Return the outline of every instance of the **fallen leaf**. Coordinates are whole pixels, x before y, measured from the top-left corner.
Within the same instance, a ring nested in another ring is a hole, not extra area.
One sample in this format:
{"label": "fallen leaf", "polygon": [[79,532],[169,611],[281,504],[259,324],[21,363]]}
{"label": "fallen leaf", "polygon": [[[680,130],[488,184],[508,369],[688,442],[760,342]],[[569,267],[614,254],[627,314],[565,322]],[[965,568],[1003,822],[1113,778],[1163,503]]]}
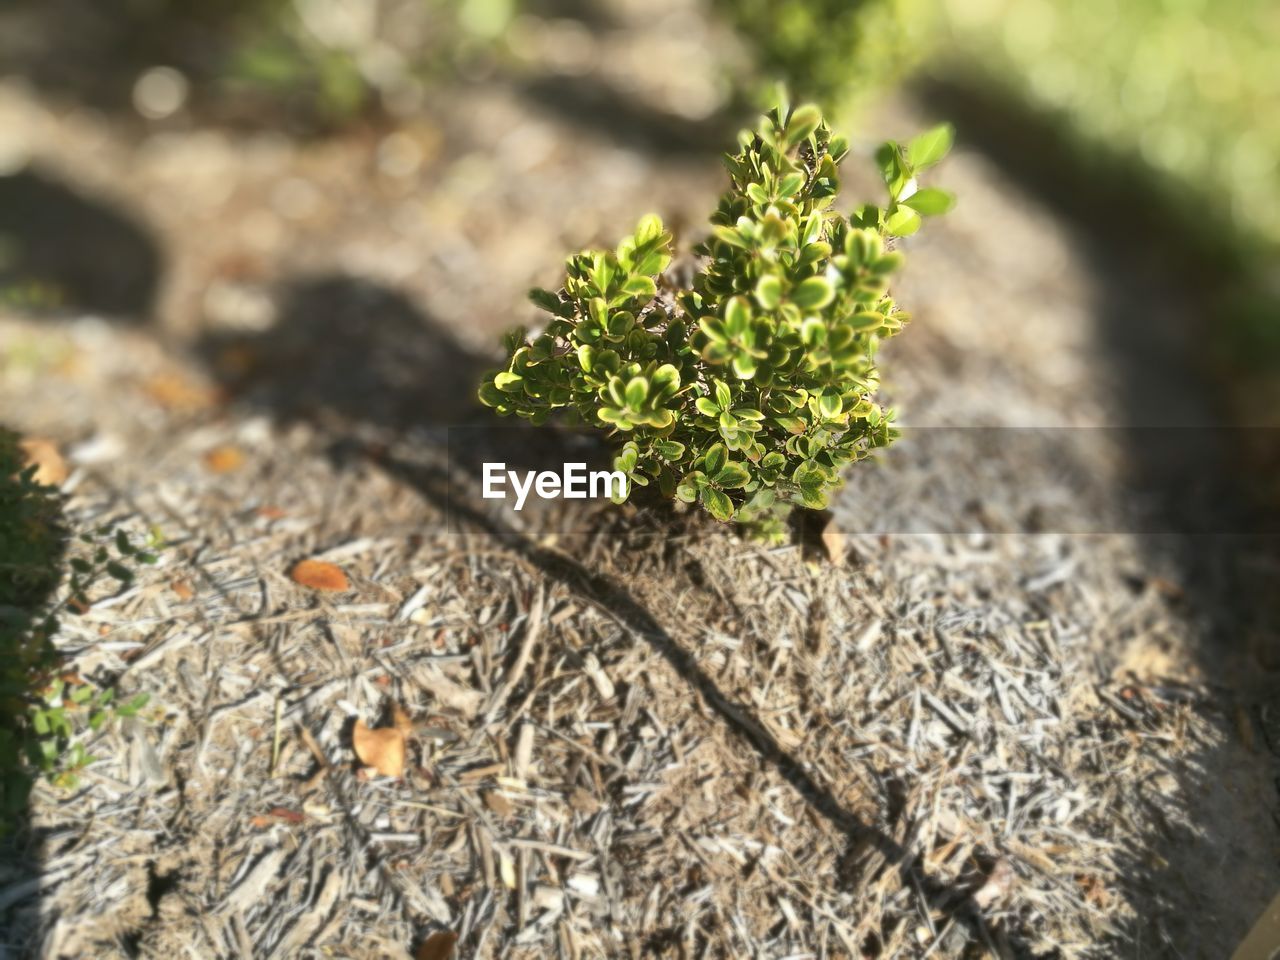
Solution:
{"label": "fallen leaf", "polygon": [[294,566],[289,575],[296,583],[316,590],[333,591],[345,591],[350,589],[349,581],[342,569],[331,563],[315,560],[303,560]]}
{"label": "fallen leaf", "polygon": [[823,528],[821,534],[821,541],[829,559],[834,565],[843,565],[846,559],[847,543],[847,536],[838,526],[836,519],[832,516]]}
{"label": "fallen leaf", "polygon": [[171,588],[174,594],[181,600],[189,600],[195,595],[195,591],[190,582],[184,579],[179,579],[171,582]]}
{"label": "fallen leaf", "polygon": [[217,400],[216,390],[176,374],[160,374],[146,381],[143,386],[144,393],[156,403],[164,408],[180,412],[193,412],[203,410],[213,406]]}
{"label": "fallen leaf", "polygon": [[513,804],[504,796],[494,791],[489,791],[484,794],[484,800],[487,807],[496,814],[502,817],[510,816],[514,810]]}
{"label": "fallen leaf", "polygon": [[48,439],[34,437],[22,439],[19,444],[26,466],[36,465],[34,480],[43,486],[59,487],[66,481],[69,471],[66,463],[55,444]]}
{"label": "fallen leaf", "polygon": [[403,775],[406,751],[404,732],[395,727],[370,729],[361,720],[357,719],[354,726],[352,738],[354,750],[361,763],[365,766],[374,768],[380,775],[398,778]]}
{"label": "fallen leaf", "polygon": [[395,729],[399,731],[403,736],[408,737],[413,731],[413,723],[411,718],[407,712],[398,704],[392,704],[392,724]]}
{"label": "fallen leaf", "polygon": [[455,947],[458,940],[458,935],[451,931],[438,931],[431,934],[420,943],[414,955],[415,960],[449,960],[454,954]]}
{"label": "fallen leaf", "polygon": [[214,473],[223,474],[233,472],[245,464],[246,456],[237,446],[227,444],[216,447],[206,453],[203,459],[207,468]]}

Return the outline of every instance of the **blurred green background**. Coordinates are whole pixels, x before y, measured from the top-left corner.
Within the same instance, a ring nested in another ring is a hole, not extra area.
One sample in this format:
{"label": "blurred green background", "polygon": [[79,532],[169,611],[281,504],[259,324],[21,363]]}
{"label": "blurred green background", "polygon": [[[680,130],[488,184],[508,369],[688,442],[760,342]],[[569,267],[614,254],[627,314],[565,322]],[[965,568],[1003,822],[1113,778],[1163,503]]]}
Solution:
{"label": "blurred green background", "polygon": [[[777,80],[848,120],[870,98],[901,86],[936,97],[936,112],[956,115],[960,128],[997,141],[1033,174],[1049,165],[1059,188],[1076,194],[1080,210],[1161,250],[1182,269],[1201,275],[1223,312],[1223,346],[1245,361],[1280,356],[1276,255],[1280,242],[1280,5],[1270,0],[737,0],[689,0],[714,29],[694,56],[651,66],[671,89],[657,108],[625,115],[715,127],[716,133],[684,141],[712,143],[751,114]],[[203,120],[271,127],[299,136],[321,136],[358,125],[409,117],[447,83],[497,75],[526,79],[535,62],[572,75],[585,56],[586,28],[625,24],[627,16],[671,17],[670,5],[631,0],[23,0],[0,12],[0,65],[44,88],[159,123],[180,107]]]}

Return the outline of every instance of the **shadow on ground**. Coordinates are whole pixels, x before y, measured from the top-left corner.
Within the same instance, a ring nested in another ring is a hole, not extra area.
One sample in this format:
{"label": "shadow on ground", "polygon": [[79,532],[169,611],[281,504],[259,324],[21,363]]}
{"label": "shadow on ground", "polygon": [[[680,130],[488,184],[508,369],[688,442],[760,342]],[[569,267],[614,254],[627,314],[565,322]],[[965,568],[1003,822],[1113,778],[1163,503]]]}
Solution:
{"label": "shadow on ground", "polygon": [[[1232,332],[1223,328],[1223,291],[1243,270],[1235,250],[1202,224],[1198,233],[1165,205],[1144,169],[1100,152],[1082,156],[1062,126],[974,83],[934,79],[918,90],[930,111],[954,119],[965,143],[983,152],[1009,178],[1077,231],[1077,245],[1089,259],[1096,285],[1095,334],[1120,415],[1130,488],[1142,492],[1150,520],[1139,540],[1151,571],[1169,570],[1176,580],[1172,613],[1193,626],[1191,655],[1210,688],[1224,743],[1200,750],[1174,770],[1190,809],[1186,821],[1158,815],[1165,828],[1146,849],[1130,851],[1123,894],[1143,921],[1131,939],[1154,956],[1222,956],[1228,954],[1275,894],[1275,857],[1280,852],[1275,785],[1280,745],[1275,717],[1280,708],[1280,611],[1272,588],[1280,563],[1276,502],[1259,470],[1277,462],[1280,430],[1230,424],[1227,399],[1240,358],[1219,347]],[[1200,470],[1169,470],[1170,442],[1196,445]],[[1268,878],[1248,873],[1259,861],[1271,870]],[[1256,738],[1258,753],[1241,745]],[[1208,484],[1213,495],[1192,496]],[[1198,506],[1188,513],[1189,495]]]}
{"label": "shadow on ground", "polygon": [[[900,842],[851,811],[758,721],[755,708],[726,694],[686,645],[614,575],[590,568],[584,541],[570,537],[564,551],[543,546],[537,525],[518,528],[479,499],[481,464],[491,459],[537,470],[601,453],[600,441],[562,430],[501,425],[472,399],[481,374],[495,359],[470,351],[398,291],[354,278],[334,275],[296,279],[284,287],[277,324],[267,333],[206,338],[197,350],[236,401],[269,414],[279,423],[307,421],[325,434],[338,465],[370,462],[412,487],[449,520],[451,530],[487,537],[584,601],[602,610],[666,661],[741,742],[794,787],[818,815],[833,825],[845,838],[844,849],[834,852],[850,885],[866,882],[885,870],[899,871],[904,888],[920,890],[930,907],[957,921],[957,937],[1008,957],[1025,955],[1025,949],[1004,931],[988,927],[967,890],[935,882]],[[605,506],[583,514],[581,533],[592,538],[617,538],[620,554],[660,551],[665,575],[687,576],[686,560],[664,546],[699,535],[727,536],[719,525],[676,514],[666,504],[619,510]],[[408,439],[408,448],[438,456],[403,458],[399,439]]]}
{"label": "shadow on ground", "polygon": [[[31,781],[20,770],[20,756],[27,754],[28,770],[37,767],[39,758],[28,755],[34,742],[24,731],[32,691],[46,684],[58,661],[43,623],[52,593],[67,574],[62,557],[66,544],[59,498],[54,490],[24,487],[13,480],[17,462],[10,436],[0,429],[0,778],[0,833],[5,872],[0,883],[0,911],[6,930],[18,931],[12,910],[38,917],[46,838],[28,828],[27,796]],[[59,317],[71,313],[100,315],[119,322],[146,323],[151,319],[164,262],[160,247],[148,229],[128,213],[103,200],[84,193],[41,170],[31,169],[0,177],[0,309],[40,317]]]}
{"label": "shadow on ground", "polygon": [[68,310],[105,315],[128,322],[145,322],[151,317],[164,264],[160,249],[148,230],[129,214],[100,199],[90,197],[47,173],[33,169],[0,177],[0,305],[24,312],[58,312]]}
{"label": "shadow on ground", "polygon": [[19,75],[52,99],[86,105],[124,125],[141,127],[143,121],[134,107],[134,85],[146,71],[159,66],[177,69],[186,80],[186,112],[204,123],[287,132],[300,136],[323,134],[370,111],[371,99],[352,66],[333,53],[315,50],[289,24],[291,4],[248,0],[18,0],[0,7],[0,57],[7,73]]}

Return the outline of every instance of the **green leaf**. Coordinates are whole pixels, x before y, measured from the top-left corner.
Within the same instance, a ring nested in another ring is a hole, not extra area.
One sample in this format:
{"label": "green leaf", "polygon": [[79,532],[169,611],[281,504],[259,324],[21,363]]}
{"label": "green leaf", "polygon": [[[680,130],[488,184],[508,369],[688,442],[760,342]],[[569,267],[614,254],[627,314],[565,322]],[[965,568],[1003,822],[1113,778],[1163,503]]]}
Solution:
{"label": "green leaf", "polygon": [[727,450],[724,444],[717,442],[710,447],[704,456],[704,468],[707,474],[714,475],[721,470],[727,461]]}
{"label": "green leaf", "polygon": [[485,382],[481,386],[478,392],[478,398],[484,406],[493,407],[502,407],[507,403],[507,399],[506,395],[497,389],[492,382]]}
{"label": "green leaf", "polygon": [[803,186],[806,178],[804,173],[798,172],[793,172],[783,177],[779,182],[777,190],[778,196],[782,198],[789,198],[798,193]]}
{"label": "green leaf", "polygon": [[713,385],[716,402],[719,410],[727,410],[731,408],[732,404],[732,397],[730,389],[724,381],[715,378]]}
{"label": "green leaf", "polygon": [[740,379],[747,380],[752,379],[756,373],[757,365],[755,358],[748,354],[740,353],[733,356],[732,363],[735,375]]}
{"label": "green leaf", "polygon": [[630,277],[623,288],[623,293],[633,297],[652,299],[656,294],[656,284],[649,276],[638,275]]}
{"label": "green leaf", "polygon": [[529,299],[537,306],[549,312],[559,315],[564,307],[559,298],[556,294],[541,288],[534,288],[529,291]]}
{"label": "green leaf", "polygon": [[920,190],[902,202],[907,206],[921,214],[928,216],[944,214],[954,207],[955,201],[954,195],[938,188],[929,187]]}
{"label": "green leaf", "polygon": [[746,467],[739,463],[729,462],[712,477],[712,482],[723,489],[737,489],[746,485],[751,479],[750,473]]}
{"label": "green leaf", "polygon": [[896,143],[890,141],[882,145],[876,152],[876,160],[882,176],[891,196],[896,199],[902,191],[905,185],[910,178],[910,174],[900,148]]}
{"label": "green leaf", "polygon": [[749,243],[739,230],[733,227],[724,225],[714,227],[713,231],[714,235],[722,242],[731,246],[743,249],[749,248]]}
{"label": "green leaf", "polygon": [[134,575],[132,571],[115,561],[111,561],[106,566],[106,572],[115,579],[123,583],[131,583],[134,579]]}
{"label": "green leaf", "polygon": [[685,503],[693,503],[698,497],[699,491],[705,483],[705,475],[699,471],[694,471],[684,477],[676,487],[675,496]]}
{"label": "green leaf", "polygon": [[718,418],[721,409],[708,397],[698,397],[695,401],[695,407],[699,413],[712,418]]}
{"label": "green leaf", "polygon": [[673,364],[663,364],[654,371],[651,378],[651,390],[657,404],[665,401],[676,394],[680,387],[680,372]]}
{"label": "green leaf", "polygon": [[117,530],[114,538],[117,551],[123,556],[132,556],[136,549],[129,543],[127,536],[123,530]]}
{"label": "green leaf", "polygon": [[727,332],[724,323],[717,319],[710,317],[703,317],[698,322],[700,330],[714,343],[725,343],[728,339]]}
{"label": "green leaf", "polygon": [[804,310],[818,309],[828,304],[834,299],[835,291],[831,284],[823,277],[810,277],[799,284],[791,293],[791,301]]}
{"label": "green leaf", "polygon": [[814,104],[806,104],[796,108],[792,113],[788,121],[786,129],[786,142],[789,147],[797,145],[809,137],[818,127],[822,121],[822,114],[820,108]]}
{"label": "green leaf", "polygon": [[588,308],[589,314],[592,320],[597,327],[603,329],[607,329],[608,319],[608,306],[604,299],[600,297],[594,297],[589,301]]}
{"label": "green leaf", "polygon": [[619,454],[614,460],[614,469],[629,474],[634,470],[638,459],[638,450],[634,441],[626,443]]}
{"label": "green leaf", "polygon": [[756,285],[755,294],[758,303],[766,310],[774,310],[780,305],[782,298],[782,284],[780,278],[772,274],[765,274]]}
{"label": "green leaf", "polygon": [[886,229],[892,236],[905,237],[915,233],[921,226],[921,217],[916,211],[909,208],[900,207],[887,218]]}
{"label": "green leaf", "polygon": [[507,371],[495,374],[494,383],[498,390],[508,393],[519,393],[523,388],[524,380],[520,375]]}
{"label": "green leaf", "polygon": [[659,239],[665,231],[660,217],[655,214],[646,214],[638,223],[634,233],[635,240],[638,247]]}
{"label": "green leaf", "polygon": [[949,123],[942,123],[920,134],[911,140],[908,147],[908,157],[912,165],[917,169],[926,167],[936,163],[945,157],[950,150],[954,140],[954,127]]}
{"label": "green leaf", "polygon": [[129,717],[134,715],[149,702],[151,696],[147,693],[140,693],[128,701],[117,708],[117,712],[120,716]]}
{"label": "green leaf", "polygon": [[727,301],[724,311],[724,327],[730,338],[740,336],[745,330],[751,318],[751,308],[745,297],[735,296]]}
{"label": "green leaf", "polygon": [[701,501],[711,515],[716,519],[722,521],[727,521],[733,517],[733,504],[727,495],[714,487],[706,486],[701,489],[700,496]]}
{"label": "green leaf", "polygon": [[631,379],[627,385],[625,394],[626,406],[637,411],[643,407],[649,392],[649,382],[644,376],[638,376]]}

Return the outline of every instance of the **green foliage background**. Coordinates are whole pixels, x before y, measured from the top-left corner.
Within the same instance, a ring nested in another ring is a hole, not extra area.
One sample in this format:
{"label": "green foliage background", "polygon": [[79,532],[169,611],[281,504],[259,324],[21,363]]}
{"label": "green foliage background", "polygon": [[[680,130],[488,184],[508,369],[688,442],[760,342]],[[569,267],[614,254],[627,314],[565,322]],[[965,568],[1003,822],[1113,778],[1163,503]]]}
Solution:
{"label": "green foliage background", "polygon": [[1226,219],[1245,236],[1271,247],[1280,242],[1280,5],[1263,0],[941,0],[942,32],[936,44],[944,66],[976,72],[1006,87],[1036,107],[1055,113],[1080,136],[1100,149],[1123,152],[1178,183],[1192,197],[1213,203],[1212,214]]}

